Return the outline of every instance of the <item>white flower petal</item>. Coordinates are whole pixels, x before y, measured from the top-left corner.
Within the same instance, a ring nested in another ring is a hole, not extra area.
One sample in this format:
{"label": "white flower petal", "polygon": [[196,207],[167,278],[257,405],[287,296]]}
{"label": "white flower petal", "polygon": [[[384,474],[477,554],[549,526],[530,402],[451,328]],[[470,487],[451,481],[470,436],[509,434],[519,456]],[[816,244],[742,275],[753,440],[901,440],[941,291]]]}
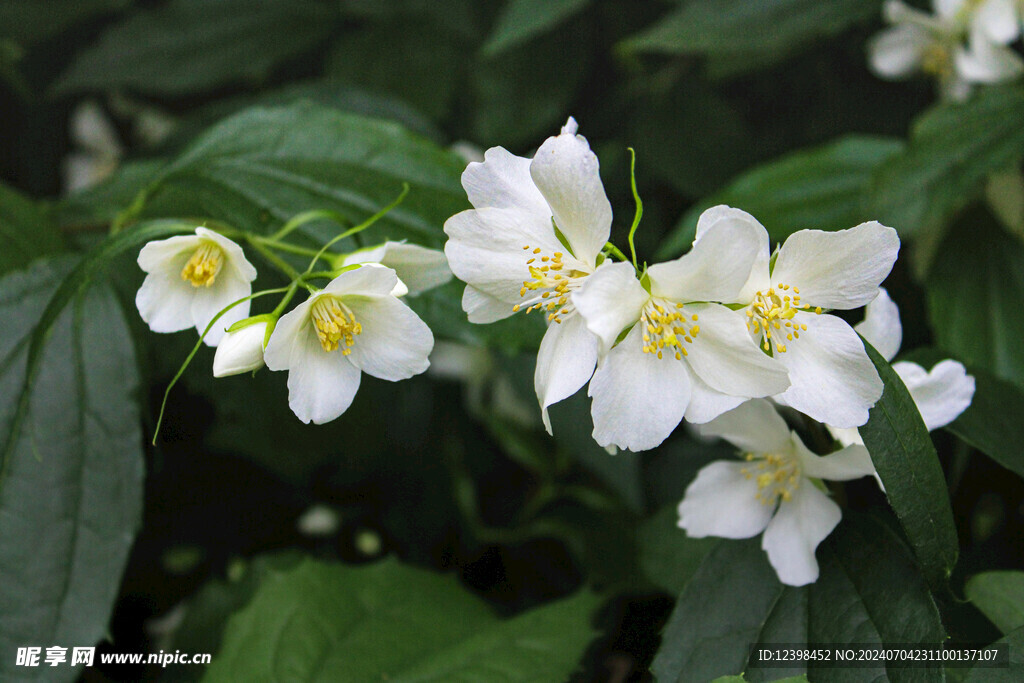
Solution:
{"label": "white flower petal", "polygon": [[1024,73],[1024,60],[1012,49],[992,42],[976,28],[967,48],[961,47],[954,52],[954,62],[956,71],[960,78],[968,82],[992,84],[1014,79]]}
{"label": "white flower petal", "polygon": [[343,297],[343,302],[351,309],[362,330],[361,334],[355,336],[349,359],[356,367],[373,376],[390,381],[402,380],[424,372],[429,366],[428,356],[433,346],[433,336],[428,326],[405,304],[392,296],[374,297]]}
{"label": "white flower petal", "polygon": [[733,302],[751,275],[753,265],[759,254],[764,251],[763,228],[747,220],[729,217],[725,217],[714,223],[713,229],[706,229],[687,254],[670,262],[652,265],[648,270],[652,294],[681,302],[702,301]]}
{"label": "white flower petal", "polygon": [[[218,279],[210,288],[199,288],[192,299],[191,310],[192,321],[198,334],[203,334],[210,322],[220,311],[238,300],[251,295],[251,284],[240,279],[233,273],[231,278],[225,278],[223,269]],[[210,329],[203,340],[206,345],[212,347],[218,346],[224,335],[227,328],[249,316],[251,301],[245,301],[227,310]]]}
{"label": "white flower petal", "polygon": [[838,505],[805,479],[798,488],[792,492],[791,500],[780,503],[778,510],[765,529],[761,544],[781,582],[786,585],[799,586],[812,583],[818,579],[819,568],[815,555],[816,548],[832,531],[842,518]]}
{"label": "white flower petal", "polygon": [[351,295],[382,296],[389,295],[394,289],[398,282],[398,277],[394,270],[375,263],[368,263],[357,268],[342,272],[323,288],[323,292],[338,295]]}
{"label": "white flower petal", "polygon": [[181,235],[161,240],[148,242],[140,251],[137,261],[143,271],[149,273],[164,269],[173,269],[172,262],[181,264],[177,269],[176,275],[180,276],[180,272],[192,254],[201,245],[201,238],[194,235]]}
{"label": "white flower petal", "polygon": [[970,406],[975,390],[975,381],[962,364],[953,360],[944,360],[934,366],[930,372],[926,372],[922,367],[914,363],[903,361],[895,363],[892,366],[907,387],[929,431],[945,426],[954,420]]}
{"label": "white flower petal", "polygon": [[604,264],[584,280],[583,286],[572,294],[572,302],[585,321],[589,330],[600,339],[602,355],[608,352],[622,332],[638,320],[642,309],[651,296],[641,285],[631,264],[623,263]]}
{"label": "white flower petal", "polygon": [[920,26],[907,24],[901,24],[883,30],[868,40],[867,47],[869,65],[874,73],[881,78],[889,80],[896,80],[908,77],[919,71],[926,50],[933,40],[929,32]]}
{"label": "white flower petal", "polygon": [[792,447],[790,430],[784,419],[780,416],[770,401],[762,399],[748,400],[736,408],[719,416],[706,424],[698,426],[697,430],[702,436],[723,438],[745,453],[771,453],[788,452]]}
{"label": "white flower petal", "polygon": [[452,277],[447,259],[442,251],[399,242],[387,242],[380,263],[395,270],[399,278],[408,288],[408,293],[413,296],[447,283]]}
{"label": "white flower petal", "polygon": [[547,139],[538,150],[530,166],[531,176],[551,209],[556,224],[571,246],[574,256],[582,262],[593,265],[610,236],[612,213],[600,176],[598,160],[585,139],[567,129],[564,133]]}
{"label": "white flower petal", "polygon": [[719,304],[695,304],[686,306],[683,310],[688,315],[698,315],[698,321],[688,320],[687,324],[698,324],[700,329],[691,343],[683,343],[689,354],[684,359],[699,377],[711,388],[730,395],[748,397],[761,397],[782,393],[789,385],[786,370],[761,351],[751,338],[746,326],[744,312],[733,311]]}
{"label": "white flower petal", "polygon": [[898,307],[892,300],[884,288],[879,288],[878,296],[866,306],[864,321],[854,326],[854,330],[867,340],[886,360],[892,360],[898,352],[902,342],[902,329]]}
{"label": "white flower petal", "polygon": [[462,175],[462,184],[466,191],[470,202],[476,209],[489,208],[511,209],[532,215],[540,223],[550,223],[551,211],[542,195],[535,185],[530,173],[531,160],[515,156],[500,146],[486,150],[483,163],[470,163]]}
{"label": "white flower petal", "polygon": [[763,531],[770,522],[775,507],[763,503],[757,498],[758,488],[756,481],[744,473],[745,463],[719,461],[709,464],[700,470],[696,478],[687,488],[683,499],[678,508],[680,518],[678,526],[686,530],[689,536],[698,538],[712,536],[734,539],[750,538]]}
{"label": "white flower petal", "polygon": [[292,310],[279,318],[264,351],[264,359],[268,368],[275,371],[288,370],[293,364],[293,356],[297,357],[302,354],[295,349],[304,348],[308,336],[317,337],[312,323],[310,311],[313,304],[322,294],[311,296]]}
{"label": "white flower petal", "polygon": [[744,397],[727,395],[712,389],[697,376],[685,363],[691,384],[691,398],[684,417],[690,423],[701,425],[735,408],[748,399]]}
{"label": "white flower petal", "polygon": [[452,272],[461,280],[487,294],[513,305],[521,300],[520,291],[524,282],[532,279],[527,262],[534,255],[528,251],[539,248],[544,256],[565,250],[555,237],[549,218],[546,223],[531,219],[529,215],[513,209],[487,208],[464,211],[448,219],[443,227],[449,238],[444,249]]}
{"label": "white flower petal", "polygon": [[839,442],[842,446],[859,445],[863,445],[863,440],[859,432],[858,428],[839,428],[829,425],[825,425],[827,429],[834,439]]}
{"label": "white flower petal", "polygon": [[[1022,17],[1018,13],[1019,0],[985,0],[975,11],[972,18],[975,27],[989,39],[997,43],[1005,45],[1012,43],[1020,36],[1021,22]],[[1024,6],[1020,11],[1024,12]]]}
{"label": "white flower petal", "polygon": [[562,323],[550,323],[541,343],[536,363],[534,382],[536,392],[542,411],[542,418],[549,435],[551,430],[547,409],[551,405],[575,394],[591,377],[597,362],[598,339],[586,328],[586,323],[579,314],[571,314],[561,319]]}
{"label": "white flower petal", "polygon": [[724,205],[719,205],[706,210],[699,216],[696,232],[695,245],[712,227],[730,224],[747,225],[758,234],[758,252],[752,264],[749,278],[733,301],[718,301],[722,303],[748,303],[753,299],[757,291],[770,287],[769,268],[771,246],[768,232],[753,216],[741,210]]}
{"label": "white flower petal", "polygon": [[682,363],[670,357],[659,359],[654,354],[644,353],[640,326],[636,325],[624,340],[614,347],[602,361],[591,380],[588,393],[592,398],[593,436],[601,447],[613,445],[623,449],[638,451],[654,448],[667,438],[682,419],[690,399],[690,388],[687,372]]}
{"label": "white flower petal", "polygon": [[333,420],[343,414],[351,404],[360,384],[361,372],[348,358],[337,351],[331,352],[324,351],[310,326],[304,335],[300,335],[292,351],[288,376],[289,404],[295,415],[304,423],[322,424]]}
{"label": "white flower petal", "polygon": [[181,267],[177,268],[155,269],[147,275],[136,295],[136,305],[142,318],[153,331],[160,333],[174,332],[190,328],[194,325],[191,310],[195,289],[190,282],[181,279],[180,271],[189,257],[189,253],[185,253],[177,259]]}
{"label": "white flower petal", "polygon": [[246,282],[252,282],[256,277],[257,273],[255,268],[246,258],[242,249],[238,244],[224,236],[211,230],[201,227],[196,227],[196,234],[200,237],[214,242],[221,248],[225,255],[224,269],[230,268],[234,270],[237,277]]}
{"label": "white flower petal", "polygon": [[462,308],[468,315],[469,322],[483,324],[495,322],[511,316],[514,312],[512,306],[475,288],[471,285],[466,285],[462,299]]}
{"label": "white flower petal", "polygon": [[259,322],[226,334],[217,347],[213,363],[213,376],[219,378],[256,370],[264,365],[264,348],[263,344],[267,326],[267,322]]}
{"label": "white flower petal", "polygon": [[936,15],[940,17],[950,19],[955,17],[964,7],[967,0],[932,0],[932,5]]}
{"label": "white flower petal", "polygon": [[794,323],[806,324],[808,329],[802,332],[800,338],[787,343],[787,352],[775,354],[775,358],[789,370],[789,379],[793,385],[781,395],[787,404],[818,421],[841,428],[861,426],[868,420],[868,411],[881,396],[883,385],[856,332],[843,319],[827,314],[799,313],[793,318]]}
{"label": "white flower petal", "polygon": [[797,287],[804,304],[835,309],[850,309],[865,305],[876,297],[879,286],[891,270],[899,252],[900,240],[895,230],[873,221],[842,231],[801,230],[791,235],[782,246],[772,273],[772,282]]}
{"label": "white flower petal", "polygon": [[804,476],[833,481],[844,481],[874,475],[875,469],[868,451],[863,445],[850,445],[840,450],[824,456],[817,455],[807,449],[794,431],[792,436]]}

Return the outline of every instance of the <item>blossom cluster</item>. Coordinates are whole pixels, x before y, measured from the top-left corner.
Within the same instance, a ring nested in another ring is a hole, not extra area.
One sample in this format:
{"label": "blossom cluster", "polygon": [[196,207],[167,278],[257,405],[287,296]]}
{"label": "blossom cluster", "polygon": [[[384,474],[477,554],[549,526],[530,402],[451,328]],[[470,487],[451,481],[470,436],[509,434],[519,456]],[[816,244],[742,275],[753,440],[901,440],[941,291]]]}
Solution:
{"label": "blossom cluster", "polygon": [[933,0],[933,14],[906,5],[900,0],[887,0],[883,7],[883,17],[891,26],[874,37],[868,45],[869,63],[876,74],[883,78],[897,80],[922,72],[934,77],[944,98],[955,100],[965,100],[974,85],[998,83],[1015,79],[1024,74],[1024,59],[1009,46],[1020,38],[1024,17],[1024,4],[1018,0]]}
{"label": "blossom cluster", "polygon": [[[414,295],[448,281],[452,277],[441,252],[399,242],[389,242],[332,258],[333,271],[306,274],[293,281],[275,312],[249,317],[252,283],[257,273],[238,244],[214,230],[197,226],[195,233],[148,243],[139,254],[138,263],[147,275],[135,299],[142,318],[154,332],[174,332],[194,327],[206,344],[217,348],[213,363],[213,375],[221,377],[267,368],[288,371],[289,406],[300,420],[320,424],[334,420],[347,410],[359,388],[362,372],[391,382],[405,379],[426,371],[434,341],[430,328],[400,299],[408,294]],[[282,313],[301,284],[310,293],[307,299],[288,313]],[[312,284],[316,277],[330,280],[322,289]]]}
{"label": "blossom cluster", "polygon": [[[487,151],[482,162],[469,164],[462,181],[473,207],[448,219],[446,252],[452,272],[466,284],[462,305],[472,322],[488,323],[519,313],[544,315],[547,326],[537,357],[534,384],[546,429],[552,430],[547,408],[588,385],[595,442],[609,449],[647,450],[661,444],[684,419],[705,436],[724,438],[741,450],[741,461],[713,463],[700,471],[680,506],[680,526],[693,536],[748,537],[763,533],[763,546],[783,583],[802,585],[817,579],[816,547],[840,521],[840,509],[828,496],[824,480],[844,480],[876,474],[858,432],[884,388],[857,330],[832,312],[868,306],[869,317],[858,329],[890,359],[899,348],[899,315],[881,284],[894,265],[901,244],[895,230],[873,221],[842,231],[803,230],[793,234],[773,252],[767,230],[750,214],[727,206],[712,207],[700,215],[691,251],[672,261],[641,267],[608,242],[613,215],[600,178],[598,161],[571,117],[558,135],[545,140],[532,159],[518,157],[499,147]],[[957,362],[946,360],[929,373],[913,364],[896,364],[932,429],[953,419],[970,403],[974,382]],[[779,412],[805,415],[832,431],[839,449],[822,456],[811,452]]]}

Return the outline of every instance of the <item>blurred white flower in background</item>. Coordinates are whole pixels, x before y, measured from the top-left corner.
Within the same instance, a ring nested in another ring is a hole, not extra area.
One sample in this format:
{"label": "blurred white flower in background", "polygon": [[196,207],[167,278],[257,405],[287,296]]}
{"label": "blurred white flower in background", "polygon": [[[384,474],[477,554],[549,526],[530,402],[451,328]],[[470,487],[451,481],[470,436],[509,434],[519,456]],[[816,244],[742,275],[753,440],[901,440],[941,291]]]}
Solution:
{"label": "blurred white flower in background", "polygon": [[392,294],[398,284],[397,274],[389,268],[369,265],[342,272],[324,288],[280,318],[266,347],[264,358],[269,370],[288,370],[289,407],[301,421],[321,424],[332,420],[346,412],[359,388],[362,372],[390,381],[402,380],[424,372],[429,365],[428,356],[433,346],[433,336],[430,330],[411,309]]}
{"label": "blurred white flower in background", "polygon": [[718,461],[703,467],[687,489],[679,508],[679,525],[692,537],[713,536],[734,539],[750,538],[763,532],[762,545],[782,584],[797,586],[813,583],[820,573],[814,551],[841,520],[841,509],[829,497],[821,480],[845,481],[873,474],[874,468],[867,450],[862,445],[852,445],[825,456],[819,456],[808,450],[796,433],[791,430],[769,401],[754,399],[696,429],[703,435],[720,437],[738,447],[744,459],[738,462]]}
{"label": "blurred white flower in background", "polygon": [[107,116],[100,104],[94,100],[85,100],[77,105],[71,113],[69,123],[69,136],[74,150],[64,157],[62,164],[64,191],[69,194],[97,185],[111,175],[119,165],[124,154],[124,150],[114,125]]}
{"label": "blurred white flower in background", "polygon": [[500,146],[486,151],[484,163],[470,163],[461,179],[473,208],[449,218],[444,227],[449,239],[444,249],[453,273],[467,284],[462,303],[472,323],[491,323],[521,311],[543,311],[549,324],[539,349],[535,373],[535,387],[546,429],[551,431],[547,407],[572,395],[590,379],[597,361],[597,341],[576,311],[573,297],[585,278],[596,270],[610,233],[612,212],[600,178],[598,161],[585,138],[576,134],[577,124],[571,117],[558,135],[546,139],[532,160],[513,155]]}
{"label": "blurred white flower in background", "polygon": [[934,15],[911,7],[898,0],[887,0],[883,8],[883,17],[891,26],[873,37],[867,45],[870,66],[879,77],[890,80],[900,80],[922,73],[936,77],[943,98],[962,100],[968,96],[973,85],[997,83],[1014,79],[1024,73],[1024,59],[1005,45],[1016,39],[1020,30],[1020,18],[1016,0],[933,0]]}
{"label": "blurred white flower in background", "polygon": [[[201,334],[216,314],[233,302],[252,294],[251,282],[256,278],[256,270],[246,258],[240,246],[231,240],[209,229],[197,227],[194,235],[184,235],[150,242],[143,247],[138,257],[138,264],[147,275],[136,296],[136,304],[142,318],[154,332],[169,333],[193,327]],[[210,346],[218,346],[227,327],[249,316],[250,302],[246,301],[227,311],[205,337],[204,342]]]}

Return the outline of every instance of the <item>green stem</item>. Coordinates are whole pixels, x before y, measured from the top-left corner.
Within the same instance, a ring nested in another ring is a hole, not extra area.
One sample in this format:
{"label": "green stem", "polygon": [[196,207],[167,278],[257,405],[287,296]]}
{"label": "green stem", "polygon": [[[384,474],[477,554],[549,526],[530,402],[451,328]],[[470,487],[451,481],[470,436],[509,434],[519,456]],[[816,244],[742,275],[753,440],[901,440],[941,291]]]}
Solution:
{"label": "green stem", "polygon": [[247,240],[251,246],[261,253],[264,257],[290,279],[294,281],[303,278],[297,270],[266,247],[258,240],[253,238],[253,236],[247,236]]}
{"label": "green stem", "polygon": [[279,241],[299,227],[307,223],[319,220],[326,220],[334,222],[342,226],[350,223],[349,219],[336,212],[328,210],[312,210],[298,214],[285,223],[283,227],[268,239],[275,241]]}
{"label": "green stem", "polygon": [[285,242],[281,242],[271,238],[255,236],[250,237],[263,245],[282,252],[305,256],[316,256],[317,250]]}
{"label": "green stem", "polygon": [[628,262],[629,260],[622,251],[609,241],[604,247],[604,251],[605,251],[619,259],[621,261]]}
{"label": "green stem", "polygon": [[632,263],[637,270],[638,269],[636,253],[634,242],[634,236],[643,215],[643,204],[638,193],[635,175],[635,168],[636,156],[634,148],[628,148],[631,155],[630,171],[631,175],[631,187],[636,206],[635,216],[628,236],[628,241],[632,257]]}
{"label": "green stem", "polygon": [[165,391],[154,433],[152,445],[156,445],[170,392],[182,375],[200,348],[206,335],[210,332],[217,321],[230,310],[240,304],[262,296],[290,291],[291,287],[266,290],[238,299],[219,311],[210,321]]}
{"label": "green stem", "polygon": [[388,213],[402,202],[409,191],[410,187],[408,183],[403,182],[403,187],[402,191],[396,199],[373,215],[362,223],[347,230],[326,243],[320,250],[310,263],[307,269],[307,273],[311,272],[316,263],[325,252],[334,244],[343,239],[354,235],[371,226],[377,221]]}
{"label": "green stem", "polygon": [[334,279],[338,275],[337,271],[316,271],[304,273],[302,276],[303,281],[307,281],[311,279],[323,278],[330,279]]}

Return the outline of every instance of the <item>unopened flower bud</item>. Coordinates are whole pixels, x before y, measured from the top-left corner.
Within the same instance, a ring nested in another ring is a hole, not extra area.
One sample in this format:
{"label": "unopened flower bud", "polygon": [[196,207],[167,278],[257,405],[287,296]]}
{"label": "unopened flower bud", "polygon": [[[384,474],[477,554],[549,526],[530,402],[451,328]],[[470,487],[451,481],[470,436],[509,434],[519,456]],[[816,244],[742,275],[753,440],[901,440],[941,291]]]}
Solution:
{"label": "unopened flower bud", "polygon": [[215,377],[223,377],[256,370],[264,366],[264,343],[268,322],[258,322],[226,333],[217,348],[213,363],[213,373]]}

